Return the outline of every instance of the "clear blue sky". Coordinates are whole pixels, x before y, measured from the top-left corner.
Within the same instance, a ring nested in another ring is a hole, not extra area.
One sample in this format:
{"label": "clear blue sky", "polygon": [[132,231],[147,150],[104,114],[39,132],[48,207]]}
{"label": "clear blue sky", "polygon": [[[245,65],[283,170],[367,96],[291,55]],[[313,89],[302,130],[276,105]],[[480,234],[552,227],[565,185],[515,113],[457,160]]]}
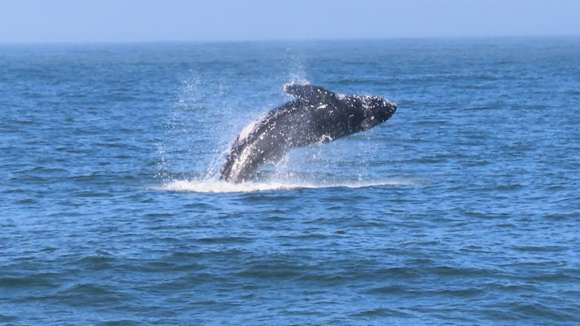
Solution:
{"label": "clear blue sky", "polygon": [[312,39],[430,37],[494,36],[575,35],[580,35],[580,0],[325,0],[103,0],[0,0],[0,42],[47,42],[156,41],[189,40],[199,41],[228,40]]}

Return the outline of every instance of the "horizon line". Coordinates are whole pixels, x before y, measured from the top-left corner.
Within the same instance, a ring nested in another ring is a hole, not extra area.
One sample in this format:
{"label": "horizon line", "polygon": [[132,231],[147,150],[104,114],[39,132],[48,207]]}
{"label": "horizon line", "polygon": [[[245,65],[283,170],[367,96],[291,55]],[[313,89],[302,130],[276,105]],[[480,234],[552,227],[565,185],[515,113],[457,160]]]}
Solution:
{"label": "horizon line", "polygon": [[302,38],[298,37],[294,38],[274,38],[252,39],[215,39],[209,40],[197,39],[178,39],[140,40],[55,40],[43,41],[39,40],[15,41],[6,41],[0,40],[0,45],[53,45],[96,44],[144,44],[167,43],[191,43],[204,44],[227,43],[271,43],[294,42],[329,42],[352,41],[385,41],[408,40],[478,40],[501,39],[546,39],[569,38],[580,38],[580,34],[530,34],[526,35],[518,34],[509,35],[441,35],[421,36],[365,37],[356,37],[336,38],[324,37]]}

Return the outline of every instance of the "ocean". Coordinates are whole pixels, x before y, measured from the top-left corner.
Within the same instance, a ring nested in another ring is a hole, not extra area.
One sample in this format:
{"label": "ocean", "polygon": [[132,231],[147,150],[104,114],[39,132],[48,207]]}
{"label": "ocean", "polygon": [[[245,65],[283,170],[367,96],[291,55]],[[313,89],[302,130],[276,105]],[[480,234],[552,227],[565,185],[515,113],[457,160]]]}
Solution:
{"label": "ocean", "polygon": [[[383,40],[191,43],[79,44],[0,44],[0,323],[7,325],[501,325],[531,324],[578,325],[580,319],[580,38],[403,39]],[[309,82],[343,94],[378,95],[398,103],[398,110],[391,119],[373,129],[332,142],[291,151],[280,163],[263,166],[255,181],[236,185],[217,180],[230,144],[243,127],[290,98],[281,91],[283,83]]]}

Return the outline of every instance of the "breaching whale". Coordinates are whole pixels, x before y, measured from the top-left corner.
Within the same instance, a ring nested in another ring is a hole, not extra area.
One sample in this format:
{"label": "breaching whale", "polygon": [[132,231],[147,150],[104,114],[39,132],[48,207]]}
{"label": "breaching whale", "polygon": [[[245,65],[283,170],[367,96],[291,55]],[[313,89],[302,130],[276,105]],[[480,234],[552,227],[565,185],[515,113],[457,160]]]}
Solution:
{"label": "breaching whale", "polygon": [[275,162],[279,160],[291,149],[317,143],[327,143],[352,134],[369,129],[387,120],[393,115],[397,108],[395,104],[381,97],[375,96],[349,96],[339,95],[320,87],[312,85],[286,84],[283,88],[284,92],[294,97],[294,99],[274,109],[261,118],[246,126],[233,142],[225,163],[221,170],[220,179],[229,182],[239,183],[252,179],[260,166],[267,162]]}

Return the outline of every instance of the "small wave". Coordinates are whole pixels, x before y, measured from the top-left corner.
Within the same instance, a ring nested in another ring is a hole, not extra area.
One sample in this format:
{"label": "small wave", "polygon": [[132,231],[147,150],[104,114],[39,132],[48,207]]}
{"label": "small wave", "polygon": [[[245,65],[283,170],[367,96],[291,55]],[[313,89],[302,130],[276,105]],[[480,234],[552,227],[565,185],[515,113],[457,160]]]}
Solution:
{"label": "small wave", "polygon": [[175,192],[223,193],[253,192],[264,191],[272,191],[300,189],[335,188],[355,188],[378,187],[385,187],[410,186],[415,184],[412,180],[392,179],[393,180],[369,181],[336,182],[330,183],[296,182],[280,182],[276,181],[258,182],[248,182],[236,184],[221,181],[201,180],[173,180],[161,186],[161,190]]}

